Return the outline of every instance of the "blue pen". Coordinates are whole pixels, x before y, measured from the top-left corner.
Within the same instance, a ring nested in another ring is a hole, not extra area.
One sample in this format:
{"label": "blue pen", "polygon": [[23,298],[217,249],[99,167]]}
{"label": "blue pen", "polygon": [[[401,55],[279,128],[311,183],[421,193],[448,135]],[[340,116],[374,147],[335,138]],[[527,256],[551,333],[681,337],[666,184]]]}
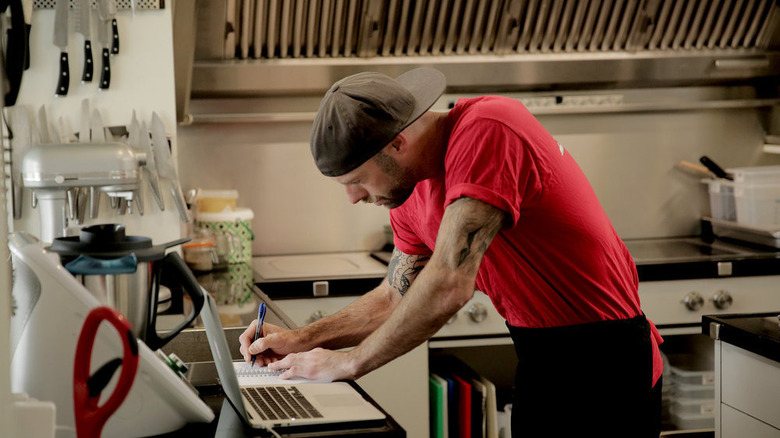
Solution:
{"label": "blue pen", "polygon": [[[254,338],[253,342],[259,339],[261,333],[265,315],[266,313],[266,306],[264,302],[261,302],[258,309],[258,313],[256,329]],[[251,366],[253,367],[256,360],[257,354],[251,355]]]}

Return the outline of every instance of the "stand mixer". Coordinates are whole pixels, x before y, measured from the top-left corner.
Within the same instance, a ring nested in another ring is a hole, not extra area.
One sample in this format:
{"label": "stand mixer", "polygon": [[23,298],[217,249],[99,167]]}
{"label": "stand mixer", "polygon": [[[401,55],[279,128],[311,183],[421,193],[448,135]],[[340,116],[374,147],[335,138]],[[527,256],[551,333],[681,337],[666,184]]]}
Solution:
{"label": "stand mixer", "polygon": [[33,206],[38,206],[40,217],[40,241],[50,243],[56,238],[66,236],[68,220],[74,220],[80,223],[84,218],[87,205],[89,208],[89,217],[93,218],[97,215],[100,193],[107,193],[113,207],[121,209],[123,213],[132,211],[132,204],[137,203],[140,186],[140,166],[147,164],[145,154],[134,152],[130,146],[119,143],[69,143],[39,145],[28,150],[24,155],[22,162],[22,178],[24,186],[33,190]]}

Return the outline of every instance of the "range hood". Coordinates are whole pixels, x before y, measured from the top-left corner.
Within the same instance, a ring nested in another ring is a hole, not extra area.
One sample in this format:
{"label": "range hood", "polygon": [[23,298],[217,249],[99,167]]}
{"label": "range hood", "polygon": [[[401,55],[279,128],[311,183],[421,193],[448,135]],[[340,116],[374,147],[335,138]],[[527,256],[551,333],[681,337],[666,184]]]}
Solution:
{"label": "range hood", "polygon": [[196,36],[190,95],[196,97],[321,95],[337,79],[359,71],[380,71],[393,76],[418,66],[433,66],[448,77],[448,91],[533,90],[571,88],[701,85],[744,81],[780,75],[780,3],[770,0],[324,0],[198,0]]}

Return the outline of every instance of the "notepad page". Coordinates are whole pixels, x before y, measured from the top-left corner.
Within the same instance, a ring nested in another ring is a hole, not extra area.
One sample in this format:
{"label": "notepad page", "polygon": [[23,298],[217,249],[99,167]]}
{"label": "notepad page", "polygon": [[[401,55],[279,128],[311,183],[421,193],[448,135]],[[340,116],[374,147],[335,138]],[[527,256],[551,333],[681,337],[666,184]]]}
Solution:
{"label": "notepad page", "polygon": [[318,382],[322,383],[322,381],[298,378],[290,379],[281,379],[280,377],[284,370],[272,370],[265,366],[252,366],[249,362],[238,361],[233,363],[237,378],[240,386],[254,386],[263,385],[307,383]]}

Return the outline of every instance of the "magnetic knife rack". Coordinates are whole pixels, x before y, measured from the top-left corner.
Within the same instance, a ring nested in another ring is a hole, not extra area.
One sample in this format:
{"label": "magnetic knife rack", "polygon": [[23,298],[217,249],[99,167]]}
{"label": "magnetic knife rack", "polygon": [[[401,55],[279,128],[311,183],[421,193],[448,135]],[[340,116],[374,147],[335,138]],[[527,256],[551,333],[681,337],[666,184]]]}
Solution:
{"label": "magnetic knife rack", "polygon": [[[136,6],[136,11],[155,10],[165,9],[166,4],[165,0],[135,0]],[[33,9],[54,9],[57,0],[33,0]],[[132,9],[133,0],[116,0],[116,5],[117,11],[128,11]],[[73,8],[74,0],[69,0],[69,4],[71,9]],[[96,8],[95,1],[92,1],[93,8]]]}

